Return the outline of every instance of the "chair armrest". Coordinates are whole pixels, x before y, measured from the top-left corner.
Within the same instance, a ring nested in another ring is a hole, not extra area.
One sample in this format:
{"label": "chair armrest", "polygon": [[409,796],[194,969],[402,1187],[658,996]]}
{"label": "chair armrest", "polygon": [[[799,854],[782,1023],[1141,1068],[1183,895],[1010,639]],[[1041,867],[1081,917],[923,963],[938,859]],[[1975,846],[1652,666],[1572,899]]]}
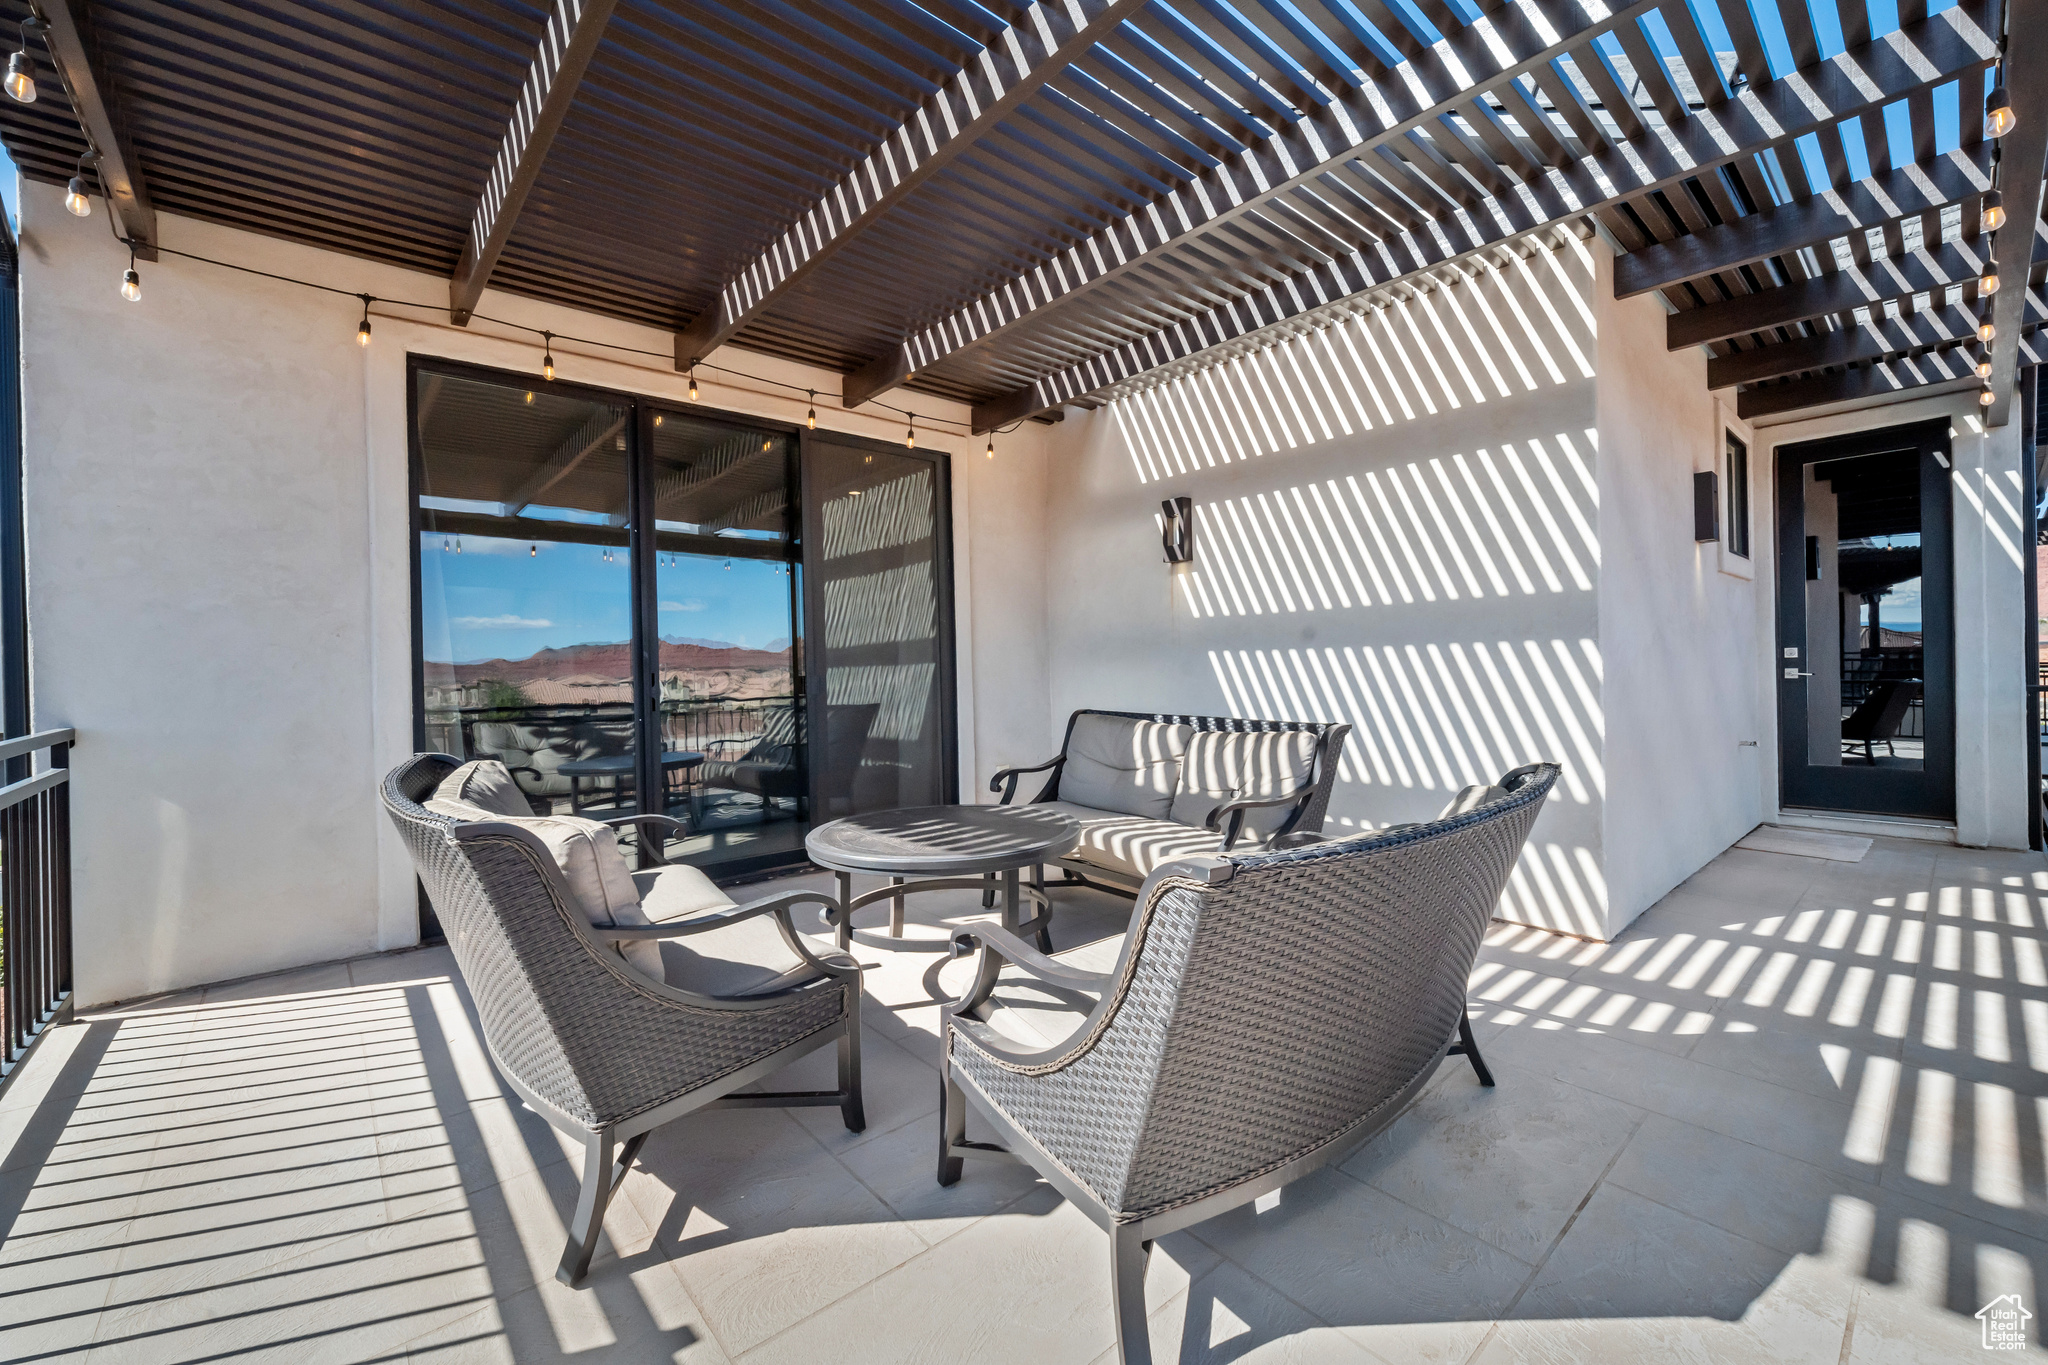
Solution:
{"label": "chair armrest", "polygon": [[1066,755],[1062,753],[1054,758],[1035,766],[1002,769],[995,773],[988,787],[991,793],[1001,793],[1000,805],[1009,805],[1013,799],[1017,782],[1022,775],[1054,769],[1063,765]]}
{"label": "chair armrest", "polygon": [[1074,968],[1050,958],[1005,929],[991,925],[984,925],[954,933],[950,950],[955,959],[980,949],[982,955],[973,986],[949,1008],[952,1014],[964,1014],[985,1003],[994,986],[1002,965],[1007,963],[1048,984],[1082,990],[1103,990],[1113,983],[1112,975]]}
{"label": "chair armrest", "polygon": [[771,896],[726,910],[665,924],[590,929],[593,936],[603,942],[655,941],[693,936],[726,927],[763,914],[773,915],[784,942],[799,958],[825,975],[858,980],[862,968],[849,956],[835,952],[827,956],[816,953],[795,930],[789,914],[792,908],[809,902],[823,905],[836,916],[844,913],[837,898],[817,892],[796,892]]}
{"label": "chair armrest", "polygon": [[1316,783],[1310,782],[1293,792],[1281,796],[1266,798],[1246,798],[1221,804],[1211,811],[1203,826],[1211,832],[1219,832],[1221,823],[1227,815],[1229,822],[1223,846],[1225,852],[1232,849],[1241,831],[1245,814],[1252,810],[1306,803],[1316,792]]}
{"label": "chair armrest", "polygon": [[1286,851],[1333,841],[1331,836],[1309,831],[1294,831],[1279,835],[1270,841],[1268,848],[1273,851]]}
{"label": "chair armrest", "polygon": [[597,823],[613,828],[638,825],[648,825],[665,829],[678,836],[687,836],[690,831],[686,823],[669,816],[651,813],[605,819]]}

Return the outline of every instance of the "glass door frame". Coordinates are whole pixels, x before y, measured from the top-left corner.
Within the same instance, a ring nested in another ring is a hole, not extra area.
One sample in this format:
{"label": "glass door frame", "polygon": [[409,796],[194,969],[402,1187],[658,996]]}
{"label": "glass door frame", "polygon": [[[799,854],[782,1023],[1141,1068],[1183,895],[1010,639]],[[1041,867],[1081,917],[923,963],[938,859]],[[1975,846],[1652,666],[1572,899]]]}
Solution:
{"label": "glass door frame", "polygon": [[[1953,590],[1953,525],[1948,417],[1926,421],[1775,447],[1778,527],[1776,630],[1770,665],[1778,697],[1780,807],[1949,820],[1955,815],[1955,724]],[[1919,451],[1924,760],[1920,770],[1876,768],[1847,764],[1831,768],[1810,762],[1806,689],[1813,662],[1807,655],[1805,476],[1811,465],[1910,449]],[[1796,659],[1785,658],[1787,646],[1800,650]]]}
{"label": "glass door frame", "polygon": [[[817,714],[812,705],[822,700],[823,674],[810,669],[810,634],[822,608],[806,559],[811,545],[810,430],[802,424],[657,395],[542,378],[534,374],[408,352],[406,382],[413,734],[415,752],[426,749],[426,734],[420,496],[423,463],[417,406],[422,372],[583,400],[628,406],[628,552],[631,569],[637,793],[663,791],[658,700],[659,638],[656,537],[641,532],[653,499],[652,420],[656,412],[674,412],[794,439],[796,454],[792,479],[792,683],[800,715]],[[906,450],[901,445],[833,431],[831,441],[926,461],[935,466],[943,789],[949,802],[958,800],[957,675],[950,458],[944,451]],[[806,862],[800,849],[755,858],[729,860],[710,870],[718,881],[742,880]],[[807,805],[817,810],[818,764],[808,762],[808,731],[805,727]],[[440,936],[421,889],[423,941]],[[656,847],[650,866],[662,859]]]}
{"label": "glass door frame", "polygon": [[[942,751],[941,804],[959,804],[958,706],[953,525],[949,454],[941,451],[907,448],[901,444],[836,431],[828,433],[831,444],[932,464],[935,482],[934,587],[936,599],[940,742]],[[803,545],[822,545],[822,507],[816,481],[811,476],[811,449],[806,439],[800,459]],[[804,660],[805,709],[811,717],[827,716],[826,669],[812,667],[809,647]],[[803,573],[802,618],[807,621],[824,622],[823,574]],[[813,764],[810,776],[810,801],[813,810],[823,809],[823,794],[819,789],[823,765]],[[824,649],[821,632],[813,647]]]}

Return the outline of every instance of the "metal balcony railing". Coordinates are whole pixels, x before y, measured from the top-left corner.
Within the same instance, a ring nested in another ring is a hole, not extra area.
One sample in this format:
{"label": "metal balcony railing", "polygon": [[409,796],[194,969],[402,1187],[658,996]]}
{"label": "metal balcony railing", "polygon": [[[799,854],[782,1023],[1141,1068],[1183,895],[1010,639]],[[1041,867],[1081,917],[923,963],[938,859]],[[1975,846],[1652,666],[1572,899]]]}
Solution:
{"label": "metal balcony railing", "polygon": [[69,808],[69,752],[76,740],[75,731],[65,728],[0,742],[0,760],[20,769],[38,753],[48,750],[47,767],[0,787],[0,1083],[8,1078],[40,1035],[69,1008],[73,981],[72,890]]}

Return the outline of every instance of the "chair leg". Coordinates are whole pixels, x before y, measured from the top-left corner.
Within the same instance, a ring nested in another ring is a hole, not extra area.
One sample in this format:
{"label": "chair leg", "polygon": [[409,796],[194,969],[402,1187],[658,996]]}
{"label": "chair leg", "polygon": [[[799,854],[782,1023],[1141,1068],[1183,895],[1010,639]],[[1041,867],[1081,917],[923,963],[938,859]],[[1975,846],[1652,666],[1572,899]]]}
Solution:
{"label": "chair leg", "polygon": [[[571,1287],[578,1285],[586,1275],[602,1226],[603,1215],[613,1189],[614,1139],[611,1130],[605,1129],[591,1135],[586,1142],[581,1189],[562,1258],[557,1273],[557,1280]],[[628,1144],[637,1152],[637,1144]]]}
{"label": "chair leg", "polygon": [[987,910],[995,908],[997,891],[995,873],[984,874],[984,882],[982,894],[982,909]]}
{"label": "chair leg", "polygon": [[1144,1278],[1151,1245],[1135,1228],[1119,1227],[1112,1232],[1112,1287],[1119,1365],[1151,1365],[1148,1324],[1145,1306]]}
{"label": "chair leg", "polygon": [[[905,897],[899,893],[891,898],[891,909],[889,933],[894,938],[901,938],[903,934],[905,909]],[[904,884],[905,878],[898,876],[892,876],[889,881],[892,886],[899,887]]]}
{"label": "chair leg", "polygon": [[858,1016],[856,1012],[848,1020],[846,1031],[838,1041],[838,1076],[843,1123],[848,1131],[858,1133],[864,1131],[865,1121],[861,1076],[861,1064],[859,1040],[860,1029]]}
{"label": "chair leg", "polygon": [[964,1140],[965,1132],[966,1100],[963,1091],[952,1078],[948,1067],[941,1078],[941,1103],[940,1140],[937,1181],[943,1187],[956,1184],[963,1175],[963,1158],[951,1155],[953,1144]]}
{"label": "chair leg", "polygon": [[612,1169],[611,1191],[616,1192],[633,1162],[651,1134],[651,1132],[641,1133],[630,1139],[621,1148]]}
{"label": "chair leg", "polygon": [[1478,1047],[1468,1017],[1461,1015],[1458,1028],[1460,1042],[1448,1049],[1448,1055],[1463,1055],[1468,1058],[1481,1085],[1489,1088],[1495,1086],[1495,1080]]}

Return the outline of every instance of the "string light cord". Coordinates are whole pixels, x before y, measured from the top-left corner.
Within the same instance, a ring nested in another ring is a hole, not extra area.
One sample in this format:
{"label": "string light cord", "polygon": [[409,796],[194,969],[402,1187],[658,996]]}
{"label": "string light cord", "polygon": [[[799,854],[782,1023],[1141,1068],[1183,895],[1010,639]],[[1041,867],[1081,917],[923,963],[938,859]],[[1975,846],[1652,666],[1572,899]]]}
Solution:
{"label": "string light cord", "polygon": [[[446,312],[447,304],[432,304],[385,297],[293,277],[160,245],[158,253],[365,302],[365,311],[371,303],[388,308],[412,309],[428,312]],[[555,340],[673,362],[673,354],[554,331],[517,321],[474,312],[472,318],[530,334],[548,344]],[[699,360],[693,368],[713,371],[757,383],[768,384],[797,395],[824,396],[843,399],[843,395]],[[863,405],[895,413],[909,421],[962,428],[961,434],[971,434],[972,423],[924,414],[871,399]],[[107,200],[110,234],[133,254],[135,244],[121,234],[115,221],[111,196],[107,195],[97,159],[93,168]],[[995,430],[995,434],[1008,434],[1022,425],[1023,420]]]}

